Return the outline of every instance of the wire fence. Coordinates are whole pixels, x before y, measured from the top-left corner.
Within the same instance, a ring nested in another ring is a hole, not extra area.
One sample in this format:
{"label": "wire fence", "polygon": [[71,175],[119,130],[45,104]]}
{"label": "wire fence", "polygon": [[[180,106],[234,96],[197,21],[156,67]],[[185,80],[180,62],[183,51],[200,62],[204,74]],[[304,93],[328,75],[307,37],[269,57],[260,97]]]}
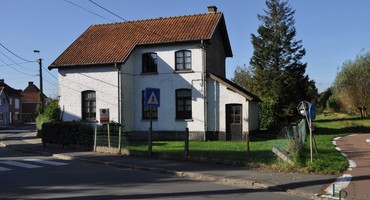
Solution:
{"label": "wire fence", "polygon": [[[274,147],[280,152],[283,154],[283,159],[285,160],[284,156],[285,156],[289,159],[293,159],[294,155],[294,154],[298,154],[302,151],[304,144],[306,140],[307,132],[307,128],[306,121],[307,120],[303,119],[301,121],[296,124],[284,127],[277,136],[276,138],[276,142]],[[280,157],[282,156],[277,153]]]}
{"label": "wire fence", "polygon": [[[216,162],[227,162],[238,163],[247,161],[262,162],[268,162],[273,159],[272,147],[276,147],[288,154],[297,148],[302,148],[307,133],[304,119],[301,122],[294,126],[285,127],[280,133],[276,135],[276,139],[273,140],[269,139],[258,141],[252,141],[250,146],[249,140],[245,141],[203,141],[189,140],[189,129],[184,130],[184,134],[178,134],[177,139],[169,141],[156,139],[156,136],[151,142],[147,134],[142,135],[138,134],[127,133],[123,131],[123,127],[119,126],[112,126],[108,125],[95,127],[94,146],[94,150],[127,155],[139,155],[167,157],[180,159],[205,160],[213,160]],[[262,143],[268,146],[262,148]]]}

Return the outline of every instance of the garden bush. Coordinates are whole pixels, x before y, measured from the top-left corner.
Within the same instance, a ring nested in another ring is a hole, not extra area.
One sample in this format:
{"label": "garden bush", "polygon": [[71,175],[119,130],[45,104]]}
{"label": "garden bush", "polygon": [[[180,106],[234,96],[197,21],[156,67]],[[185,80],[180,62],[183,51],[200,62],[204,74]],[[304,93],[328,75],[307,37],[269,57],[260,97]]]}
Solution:
{"label": "garden bush", "polygon": [[41,138],[42,137],[41,133],[42,125],[47,122],[60,121],[61,110],[58,104],[58,101],[51,101],[47,106],[45,109],[43,113],[39,113],[36,119],[36,124],[37,136]]}
{"label": "garden bush", "polygon": [[78,146],[86,148],[93,148],[93,139],[94,131],[92,126],[90,125],[79,122],[47,122],[42,125],[41,133],[42,139],[43,144],[57,144],[63,146],[61,147],[68,146]]}

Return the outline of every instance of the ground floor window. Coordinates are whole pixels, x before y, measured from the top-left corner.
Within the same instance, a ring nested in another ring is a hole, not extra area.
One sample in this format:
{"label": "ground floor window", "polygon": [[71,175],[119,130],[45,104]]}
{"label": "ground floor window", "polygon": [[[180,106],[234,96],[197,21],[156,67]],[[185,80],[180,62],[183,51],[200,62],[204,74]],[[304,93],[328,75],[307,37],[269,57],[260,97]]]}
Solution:
{"label": "ground floor window", "polygon": [[19,112],[15,112],[14,120],[16,121],[20,120],[20,113]]}
{"label": "ground floor window", "polygon": [[96,119],[96,95],[95,91],[86,91],[82,92],[82,120],[91,121],[95,121]]}
{"label": "ground floor window", "polygon": [[0,112],[0,122],[3,122],[4,120],[4,113]]}
{"label": "ground floor window", "polygon": [[192,119],[192,96],[191,89],[180,89],[176,90],[176,119]]}

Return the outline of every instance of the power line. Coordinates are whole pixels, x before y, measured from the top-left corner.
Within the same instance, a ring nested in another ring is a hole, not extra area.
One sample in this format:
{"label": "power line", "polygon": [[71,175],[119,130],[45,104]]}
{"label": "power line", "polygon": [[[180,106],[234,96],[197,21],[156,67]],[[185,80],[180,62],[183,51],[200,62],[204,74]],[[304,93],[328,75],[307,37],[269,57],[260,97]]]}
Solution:
{"label": "power line", "polygon": [[36,75],[29,74],[19,70],[16,68],[15,68],[7,63],[1,59],[0,60],[0,61],[4,63],[5,65],[10,67],[16,71],[25,75],[30,76],[38,76]]}
{"label": "power line", "polygon": [[91,0],[89,0],[89,1],[102,9],[119,18],[124,21],[129,21],[125,19],[116,14],[109,10],[105,8]]}
{"label": "power line", "polygon": [[70,1],[66,0],[63,0],[66,2],[77,7],[90,13],[102,18],[111,22],[117,22],[110,19],[98,14],[83,7]]}
{"label": "power line", "polygon": [[[21,67],[21,68],[31,72],[33,72],[33,71],[24,67],[17,63],[13,60],[10,58],[5,54],[1,51],[0,52],[0,53],[13,63],[13,65],[17,65],[17,66]],[[10,66],[8,63],[7,66]],[[31,62],[33,61],[30,61],[27,63]]]}
{"label": "power line", "polygon": [[33,62],[35,61],[31,61],[27,59],[21,57],[10,50],[5,46],[1,43],[0,42],[0,46],[1,46],[9,52],[20,59],[27,62]]}
{"label": "power line", "polygon": [[91,0],[88,0],[92,3],[102,9],[117,17],[122,20],[133,25],[133,26],[137,26],[136,27],[141,29],[147,32],[149,32],[161,37],[165,38],[169,40],[171,39],[167,37],[154,31],[148,29],[144,27],[138,25],[118,15],[107,9],[102,6]]}
{"label": "power line", "polygon": [[0,65],[0,67],[5,66],[9,66],[20,65],[29,63],[31,62],[18,62],[20,63],[7,64],[8,65],[3,64],[5,65]]}

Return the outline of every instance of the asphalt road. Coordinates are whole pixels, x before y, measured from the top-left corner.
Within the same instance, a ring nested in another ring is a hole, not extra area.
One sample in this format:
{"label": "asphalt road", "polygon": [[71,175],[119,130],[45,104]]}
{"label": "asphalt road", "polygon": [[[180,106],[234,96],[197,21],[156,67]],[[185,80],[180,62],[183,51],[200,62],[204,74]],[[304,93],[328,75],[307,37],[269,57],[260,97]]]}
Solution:
{"label": "asphalt road", "polygon": [[236,187],[232,187],[213,183],[190,180],[182,178],[148,172],[129,170],[108,166],[72,160],[59,160],[51,157],[34,155],[32,154],[19,152],[0,147],[0,199],[8,200],[12,199],[75,199],[77,200],[84,199],[187,199],[197,200],[198,199],[231,199],[236,200],[240,199],[257,200],[266,199],[283,200],[304,199],[296,196],[289,196],[285,193],[276,193],[262,189],[244,189]]}

